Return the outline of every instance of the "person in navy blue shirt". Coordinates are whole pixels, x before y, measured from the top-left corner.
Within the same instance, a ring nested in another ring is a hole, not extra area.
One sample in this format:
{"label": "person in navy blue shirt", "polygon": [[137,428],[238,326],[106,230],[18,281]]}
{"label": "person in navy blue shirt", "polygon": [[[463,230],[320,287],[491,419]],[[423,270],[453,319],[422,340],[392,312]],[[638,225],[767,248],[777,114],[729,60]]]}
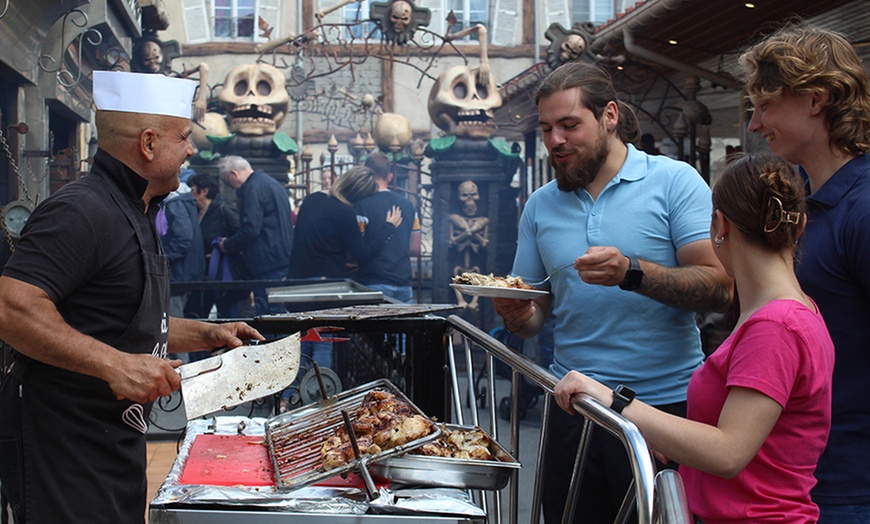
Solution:
{"label": "person in navy blue shirt", "polygon": [[366,158],[365,165],[371,170],[379,191],[354,203],[354,207],[358,214],[358,220],[362,217],[367,238],[377,236],[375,229],[389,227],[381,218],[395,206],[399,207],[404,217],[413,217],[413,221],[407,218],[375,255],[366,260],[359,261],[359,269],[355,279],[370,289],[381,291],[388,296],[405,303],[410,303],[414,297],[411,282],[411,256],[419,256],[421,241],[420,223],[413,205],[408,199],[388,188],[393,177],[391,161],[386,155],[380,152],[373,152]]}
{"label": "person in navy blue shirt", "polygon": [[836,358],[833,380],[832,425],[827,447],[814,472],[818,482],[811,495],[821,510],[819,524],[870,523],[870,350],[870,271],[866,265],[870,258],[870,144],[870,80],[856,52],[841,34],[805,26],[785,26],[746,52],[739,61],[748,74],[747,89],[755,109],[748,129],[763,136],[772,152],[800,167],[808,183],[808,222],[797,259],[796,272],[802,288],[818,305],[835,344]]}

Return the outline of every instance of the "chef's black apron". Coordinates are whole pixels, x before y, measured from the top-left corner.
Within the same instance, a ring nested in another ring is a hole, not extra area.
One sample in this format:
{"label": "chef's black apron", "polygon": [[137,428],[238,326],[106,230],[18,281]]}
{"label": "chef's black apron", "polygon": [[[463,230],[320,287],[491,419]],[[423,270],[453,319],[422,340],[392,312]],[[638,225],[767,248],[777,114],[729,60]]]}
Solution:
{"label": "chef's black apron", "polygon": [[[17,354],[12,373],[23,385],[20,398],[21,427],[24,449],[24,488],[27,522],[33,524],[71,522],[140,523],[144,520],[147,491],[145,435],[151,404],[138,404],[126,399],[118,400],[106,382],[96,378],[49,366]],[[124,213],[134,230],[144,262],[145,280],[141,304],[125,333],[112,346],[128,353],[149,353],[162,358],[167,352],[169,291],[168,262],[152,229],[143,223],[142,211],[123,195],[113,181],[106,179],[114,201]],[[145,252],[148,245],[157,246],[157,253]]]}

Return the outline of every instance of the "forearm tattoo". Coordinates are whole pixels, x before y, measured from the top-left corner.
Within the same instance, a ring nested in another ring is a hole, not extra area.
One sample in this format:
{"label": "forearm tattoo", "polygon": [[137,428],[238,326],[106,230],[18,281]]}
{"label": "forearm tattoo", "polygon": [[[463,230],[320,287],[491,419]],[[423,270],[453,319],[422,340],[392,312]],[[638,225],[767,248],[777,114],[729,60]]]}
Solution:
{"label": "forearm tattoo", "polygon": [[719,272],[712,268],[701,266],[677,267],[668,267],[658,266],[655,271],[646,273],[642,285],[637,291],[648,297],[675,308],[693,311],[724,311],[730,306],[732,298],[732,289],[730,284],[723,283],[721,278],[717,276]]}

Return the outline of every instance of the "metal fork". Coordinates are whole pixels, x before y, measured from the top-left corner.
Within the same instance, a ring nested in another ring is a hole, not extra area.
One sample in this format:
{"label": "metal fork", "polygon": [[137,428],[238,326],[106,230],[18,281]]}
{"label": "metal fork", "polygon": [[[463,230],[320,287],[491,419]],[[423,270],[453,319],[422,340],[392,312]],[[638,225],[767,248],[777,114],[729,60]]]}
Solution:
{"label": "metal fork", "polygon": [[575,262],[571,262],[554,270],[551,274],[541,281],[532,283],[528,282],[523,282],[530,286],[535,287],[539,287],[549,282],[552,276],[561,271],[570,267],[573,267],[574,263]]}

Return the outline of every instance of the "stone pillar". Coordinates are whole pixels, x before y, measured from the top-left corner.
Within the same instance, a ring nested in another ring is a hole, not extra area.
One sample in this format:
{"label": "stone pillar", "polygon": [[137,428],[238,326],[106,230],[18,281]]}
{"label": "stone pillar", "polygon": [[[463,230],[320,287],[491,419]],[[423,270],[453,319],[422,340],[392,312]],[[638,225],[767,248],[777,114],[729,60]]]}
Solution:
{"label": "stone pillar", "polygon": [[464,271],[505,275],[510,271],[516,244],[516,190],[508,186],[517,166],[517,159],[501,152],[488,140],[461,138],[442,151],[433,150],[432,143],[426,153],[434,159],[430,166],[434,193],[433,216],[433,262],[432,303],[468,303],[465,313],[469,320],[486,329],[493,324],[493,313],[490,300],[456,295],[449,285],[453,276]]}

